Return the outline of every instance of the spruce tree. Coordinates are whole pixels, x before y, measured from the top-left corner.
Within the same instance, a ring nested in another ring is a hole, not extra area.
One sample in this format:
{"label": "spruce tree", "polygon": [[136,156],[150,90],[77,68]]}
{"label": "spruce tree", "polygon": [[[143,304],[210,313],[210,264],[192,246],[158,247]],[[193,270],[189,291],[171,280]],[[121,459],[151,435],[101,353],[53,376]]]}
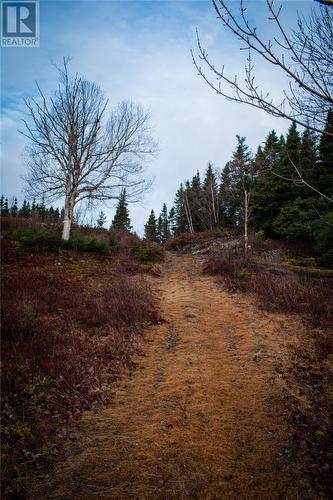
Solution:
{"label": "spruce tree", "polygon": [[163,244],[168,240],[170,236],[169,223],[168,216],[168,212],[166,204],[164,202],[160,216],[161,218],[161,225],[160,240],[161,244]]}
{"label": "spruce tree", "polygon": [[211,163],[209,163],[206,171],[205,178],[203,183],[202,192],[202,196],[201,211],[203,223],[203,229],[212,229],[218,225],[219,219],[218,193],[218,189],[215,175],[213,171]]}
{"label": "spruce tree", "polygon": [[285,188],[285,181],[275,175],[279,168],[281,159],[281,151],[284,147],[284,139],[278,138],[274,130],[267,135],[263,149],[258,150],[255,160],[258,176],[257,176],[252,197],[253,209],[253,220],[256,227],[264,231],[266,236],[270,237],[274,236],[273,222],[279,213],[281,207],[278,194],[280,190]]}
{"label": "spruce tree", "polygon": [[30,203],[25,200],[24,198],[22,206],[19,211],[19,215],[22,217],[28,218],[31,216],[31,212]]}
{"label": "spruce tree", "polygon": [[178,233],[184,232],[188,230],[188,225],[185,211],[184,202],[184,188],[182,184],[181,183],[180,187],[176,193],[175,197],[175,201],[174,205],[175,209],[175,234],[180,234]]}
{"label": "spruce tree", "polygon": [[105,224],[107,219],[106,216],[102,210],[99,214],[97,221],[97,227],[102,229]]}
{"label": "spruce tree", "polygon": [[45,204],[45,202],[44,197],[38,205],[36,205],[36,211],[37,213],[39,218],[43,221],[44,221],[47,215],[47,210]]}
{"label": "spruce tree", "polygon": [[127,190],[123,189],[120,195],[118,203],[116,208],[116,212],[111,226],[112,229],[125,229],[129,231],[131,230],[131,226],[127,202],[126,197],[126,191]]}
{"label": "spruce tree", "polygon": [[174,237],[176,225],[175,213],[175,211],[174,207],[172,207],[169,212],[168,216],[169,224],[170,235]]}
{"label": "spruce tree", "polygon": [[[333,204],[327,199],[321,196],[317,196],[316,210],[317,220],[313,230],[314,248],[320,256],[320,262],[326,266],[333,267]],[[320,136],[317,181],[316,186],[321,192],[331,199],[333,199],[333,137],[325,134]],[[329,110],[324,130],[333,133],[333,110]]]}
{"label": "spruce tree", "polygon": [[151,212],[147,222],[145,226],[145,238],[150,241],[158,242],[157,233],[157,224],[156,217],[153,209]]}
{"label": "spruce tree", "polygon": [[245,138],[237,135],[237,147],[233,154],[233,157],[229,165],[231,178],[231,187],[233,196],[237,204],[237,225],[240,226],[242,225],[244,229],[244,246],[245,254],[247,254],[248,248],[248,231],[249,221],[252,210],[252,199],[251,199],[254,188],[256,175],[256,166],[248,147],[245,142]]}
{"label": "spruce tree", "polygon": [[295,125],[292,125],[288,131],[285,148],[282,152],[282,159],[281,172],[283,168],[290,180],[288,181],[283,180],[277,183],[278,189],[275,191],[277,195],[276,200],[279,208],[276,212],[272,225],[275,236],[292,241],[300,241],[310,245],[313,240],[313,228],[317,217],[315,208],[316,202],[316,196],[315,192],[300,181],[299,176],[295,169],[295,166],[306,181],[316,184],[318,168],[317,167],[317,150],[315,137],[309,130],[305,130],[300,138]]}
{"label": "spruce tree", "polygon": [[31,212],[33,216],[34,214],[37,210],[38,205],[36,204],[36,200],[34,197],[32,203],[31,208]]}
{"label": "spruce tree", "polygon": [[57,222],[60,220],[60,213],[59,208],[56,208],[54,211],[54,221]]}
{"label": "spruce tree", "polygon": [[222,226],[232,227],[236,225],[236,218],[237,204],[233,194],[232,186],[232,182],[230,168],[230,162],[228,162],[223,169],[221,173],[221,179],[219,191],[219,206],[220,222]]}
{"label": "spruce tree", "polygon": [[3,202],[3,204],[1,212],[1,216],[8,216],[10,213],[8,203],[8,198],[5,198]]}
{"label": "spruce tree", "polygon": [[202,231],[203,229],[202,206],[203,202],[202,189],[199,170],[196,174],[192,179],[191,183],[187,182],[187,197],[191,214],[192,222],[194,231]]}
{"label": "spruce tree", "polygon": [[[325,194],[329,197],[333,199],[333,137],[332,135],[322,134],[320,138],[319,147],[318,177],[318,182],[316,186],[321,192]],[[328,112],[328,113],[324,131],[329,132],[333,134],[333,109]]]}
{"label": "spruce tree", "polygon": [[18,214],[18,201],[16,197],[13,200],[12,204],[10,208],[10,215],[13,216],[17,216]]}
{"label": "spruce tree", "polygon": [[157,224],[156,235],[157,242],[161,244],[162,242],[162,236],[163,222],[162,217],[160,214],[157,220]]}
{"label": "spruce tree", "polygon": [[52,205],[51,206],[47,211],[46,216],[47,220],[50,220],[51,222],[55,222],[55,216],[54,218],[55,211]]}

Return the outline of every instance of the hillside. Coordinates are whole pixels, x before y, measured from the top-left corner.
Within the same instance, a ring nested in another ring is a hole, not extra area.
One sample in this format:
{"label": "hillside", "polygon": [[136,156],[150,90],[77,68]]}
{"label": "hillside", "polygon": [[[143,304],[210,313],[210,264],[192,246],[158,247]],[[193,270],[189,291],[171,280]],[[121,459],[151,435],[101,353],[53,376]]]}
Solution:
{"label": "hillside", "polygon": [[[116,326],[112,315],[106,311],[102,324],[94,324],[96,330],[87,330],[89,323],[81,323],[79,377],[86,388],[81,397],[79,386],[74,386],[78,392],[76,410],[70,419],[62,419],[58,441],[45,436],[44,450],[48,441],[53,442],[54,456],[45,462],[36,456],[34,465],[18,467],[14,490],[26,498],[268,498],[305,496],[309,498],[331,495],[330,471],[332,434],[330,428],[332,377],[332,350],[330,322],[317,319],[317,324],[311,323],[307,315],[266,312],[258,294],[237,292],[223,272],[217,278],[207,275],[207,267],[218,246],[224,253],[234,245],[235,239],[206,238],[201,242],[186,243],[187,254],[168,252],[164,265],[147,264],[143,275],[141,265],[124,280],[127,288],[114,312],[128,310],[130,286],[136,286],[132,300],[139,296],[144,309],[133,338],[133,328]],[[85,290],[102,289],[115,283],[115,262],[86,255],[85,259],[58,257],[62,274],[78,277]],[[55,264],[54,255],[34,257],[34,265],[48,273]],[[142,286],[150,287],[157,302],[148,306],[149,297]],[[95,351],[97,358],[91,356],[90,346],[95,350],[101,340],[107,351]],[[111,326],[109,336],[104,332],[109,322]],[[146,276],[144,284],[134,276]],[[235,279],[244,282],[244,276],[239,274]],[[107,295],[109,301],[117,289]],[[91,321],[95,315],[83,316]],[[16,460],[21,451],[16,447]],[[325,279],[331,283],[330,273]]]}

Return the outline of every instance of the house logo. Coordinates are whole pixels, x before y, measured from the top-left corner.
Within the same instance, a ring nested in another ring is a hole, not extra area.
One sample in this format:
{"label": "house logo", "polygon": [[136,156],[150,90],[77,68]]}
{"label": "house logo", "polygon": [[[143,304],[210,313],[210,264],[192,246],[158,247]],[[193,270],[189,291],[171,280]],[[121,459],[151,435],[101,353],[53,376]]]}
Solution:
{"label": "house logo", "polygon": [[39,47],[39,1],[26,1],[1,1],[1,47]]}

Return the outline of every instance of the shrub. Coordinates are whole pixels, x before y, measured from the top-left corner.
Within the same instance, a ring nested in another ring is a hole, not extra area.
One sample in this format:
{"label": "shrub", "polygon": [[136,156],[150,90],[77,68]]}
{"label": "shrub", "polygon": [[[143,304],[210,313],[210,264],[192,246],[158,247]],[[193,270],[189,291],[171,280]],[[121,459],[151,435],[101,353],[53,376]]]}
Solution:
{"label": "shrub", "polygon": [[0,217],[1,223],[1,233],[4,238],[12,239],[16,238],[17,234],[24,229],[33,225],[33,220],[22,217],[8,216]]}
{"label": "shrub", "polygon": [[110,247],[108,242],[104,239],[102,239],[92,238],[92,239],[86,241],[86,249],[89,251],[93,251],[102,255],[110,255]]}
{"label": "shrub", "polygon": [[99,304],[102,309],[102,316],[104,311],[106,311],[108,320],[113,326],[118,328],[124,326],[136,326],[145,323],[155,323],[159,318],[157,310],[156,303],[151,290],[147,283],[141,277],[139,282],[139,280],[122,275],[113,278],[106,287],[99,291],[95,299],[95,303]]}
{"label": "shrub", "polygon": [[257,264],[247,259],[236,249],[225,251],[220,250],[211,253],[205,263],[204,272],[213,275],[223,276],[223,282],[228,291],[238,291],[254,293],[260,306],[268,311],[277,312],[296,313],[306,316],[312,323],[324,325],[332,321],[333,311],[333,296],[331,292],[333,279],[328,277],[321,277],[302,271],[302,273],[281,268],[271,268]]}
{"label": "shrub", "polygon": [[188,232],[182,233],[168,240],[165,245],[165,248],[169,250],[179,250],[191,244],[199,242],[205,240],[216,238],[220,238],[224,234],[220,228],[215,230],[211,230],[199,232],[189,233]]}
{"label": "shrub", "polygon": [[141,241],[137,235],[132,233],[127,230],[121,229],[111,229],[108,234],[109,240],[111,247],[118,248],[118,251],[132,252],[133,247]]}
{"label": "shrub", "polygon": [[190,234],[188,233],[184,233],[171,239],[166,242],[165,247],[169,250],[176,250],[190,244],[192,240]]}
{"label": "shrub", "polygon": [[317,258],[318,265],[329,268],[333,268],[333,250],[325,252],[321,255],[321,256]]}
{"label": "shrub", "polygon": [[248,268],[252,265],[249,260],[240,249],[234,248],[232,249],[222,249],[216,250],[210,253],[204,265],[204,272],[211,275],[217,275],[230,274],[236,276],[238,272],[238,277],[244,277]]}
{"label": "shrub", "polygon": [[[11,245],[5,253],[5,264],[2,279],[2,454],[4,474],[6,478],[5,489],[22,464],[36,468],[52,459],[52,450],[60,448],[66,421],[70,417],[94,406],[108,401],[110,384],[118,375],[122,367],[131,368],[133,355],[137,352],[137,336],[145,324],[158,321],[159,317],[156,301],[150,288],[144,280],[120,274],[118,270],[99,262],[91,281],[84,284],[73,275],[65,273],[63,268],[54,266],[54,260],[48,257],[20,251],[14,260],[15,245]],[[95,280],[99,271],[101,279],[97,288]]]}
{"label": "shrub", "polygon": [[251,276],[248,283],[247,290],[255,293],[261,306],[266,310],[276,312],[298,313],[306,315],[316,322],[328,322],[332,319],[333,313],[332,279],[316,278],[309,275],[301,275],[291,272],[280,273],[270,271],[260,270]]}
{"label": "shrub", "polygon": [[158,244],[152,243],[145,243],[139,242],[141,243],[136,243],[133,247],[133,253],[136,259],[140,262],[158,262],[162,260],[164,255],[163,250]]}
{"label": "shrub", "polygon": [[17,239],[27,247],[33,248],[37,251],[53,251],[60,248],[62,246],[61,233],[61,227],[57,225],[39,225],[35,224],[27,227],[21,230],[18,235]]}
{"label": "shrub", "polygon": [[110,247],[108,242],[103,233],[101,236],[98,234],[94,236],[85,235],[81,230],[75,229],[71,230],[71,235],[69,241],[63,241],[61,237],[61,225],[52,225],[34,224],[26,227],[19,231],[16,237],[23,245],[32,249],[38,252],[50,252],[65,248],[72,249],[76,251],[92,251],[104,255],[110,255]]}

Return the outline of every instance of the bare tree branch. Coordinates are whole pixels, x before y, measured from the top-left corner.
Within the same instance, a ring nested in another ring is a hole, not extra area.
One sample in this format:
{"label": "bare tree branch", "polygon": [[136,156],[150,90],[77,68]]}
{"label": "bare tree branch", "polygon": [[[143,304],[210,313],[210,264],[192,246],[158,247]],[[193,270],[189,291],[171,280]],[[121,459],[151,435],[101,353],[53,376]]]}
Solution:
{"label": "bare tree branch", "polygon": [[[333,106],[333,27],[332,10],[325,5],[313,10],[309,19],[298,16],[298,29],[287,33],[281,21],[281,6],[276,6],[274,0],[266,0],[269,21],[274,23],[278,35],[268,40],[259,35],[257,28],[251,25],[247,17],[244,0],[239,1],[240,10],[237,16],[226,0],[212,0],[217,17],[244,45],[241,49],[249,51],[245,67],[244,78],[240,79],[237,75],[233,77],[226,74],[223,65],[221,70],[211,61],[208,54],[202,45],[197,31],[198,57],[191,51],[193,62],[199,74],[214,91],[227,99],[261,109],[274,116],[284,118],[317,132],[333,135],[330,131],[323,131],[327,113]],[[271,97],[269,92],[261,88],[256,82],[252,54],[255,53],[289,78],[289,88],[283,90],[281,99],[278,103]]]}
{"label": "bare tree branch", "polygon": [[70,77],[68,65],[69,60],[64,58],[62,67],[58,68],[60,82],[57,90],[47,99],[37,82],[38,97],[25,102],[31,119],[28,121],[24,120],[25,130],[20,132],[31,141],[28,149],[29,163],[29,171],[26,177],[27,189],[29,193],[49,201],[65,197],[65,208],[63,238],[68,240],[75,206],[82,200],[96,201],[104,201],[118,198],[121,191],[125,187],[129,198],[138,200],[151,183],[142,176],[145,160],[156,152],[157,146],[152,139],[149,126],[150,115],[143,108],[128,101],[121,102],[112,112],[107,122],[105,118],[108,101],[101,90],[97,85],[78,76]]}

